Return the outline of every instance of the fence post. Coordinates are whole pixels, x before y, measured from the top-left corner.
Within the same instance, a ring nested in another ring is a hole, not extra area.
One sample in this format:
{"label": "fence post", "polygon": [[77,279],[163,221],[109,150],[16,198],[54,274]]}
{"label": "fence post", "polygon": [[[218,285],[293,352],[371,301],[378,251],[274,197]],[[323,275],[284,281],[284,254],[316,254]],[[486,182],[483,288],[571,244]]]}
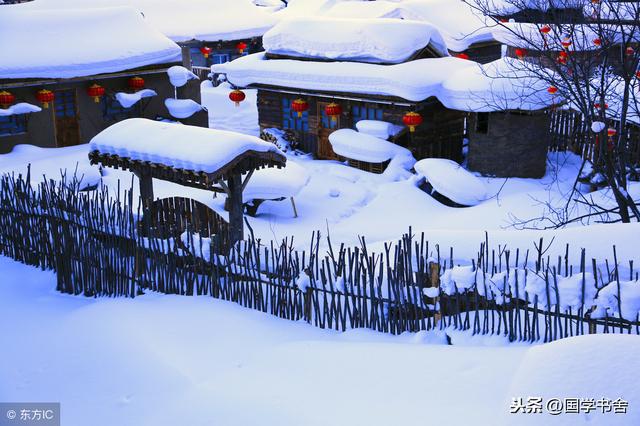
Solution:
{"label": "fence post", "polygon": [[[440,288],[440,264],[435,262],[429,262],[430,279],[431,287]],[[439,296],[434,297],[434,305],[436,310],[434,314],[434,322],[433,327],[435,329],[441,319],[441,310],[439,304]]]}

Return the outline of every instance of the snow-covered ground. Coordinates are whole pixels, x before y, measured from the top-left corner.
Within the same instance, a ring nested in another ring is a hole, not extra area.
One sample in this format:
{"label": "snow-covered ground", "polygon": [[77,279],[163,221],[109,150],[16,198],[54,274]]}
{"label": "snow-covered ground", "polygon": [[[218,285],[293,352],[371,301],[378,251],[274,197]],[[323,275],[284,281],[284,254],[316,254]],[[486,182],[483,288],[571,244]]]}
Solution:
{"label": "snow-covered ground", "polygon": [[[163,296],[150,294],[132,300],[76,298],[55,293],[55,276],[0,257],[0,268],[4,278],[0,287],[0,335],[4,341],[0,371],[0,401],[61,401],[63,425],[226,425],[381,425],[418,423],[452,425],[581,425],[585,424],[628,425],[640,423],[640,361],[638,336],[616,335],[585,336],[539,346],[504,345],[504,340],[451,333],[453,345],[449,347],[441,333],[405,334],[396,338],[360,329],[342,333],[316,329],[304,323],[289,322],[208,297]],[[629,402],[628,414],[509,414],[513,398],[539,397],[548,398],[621,398]]]}

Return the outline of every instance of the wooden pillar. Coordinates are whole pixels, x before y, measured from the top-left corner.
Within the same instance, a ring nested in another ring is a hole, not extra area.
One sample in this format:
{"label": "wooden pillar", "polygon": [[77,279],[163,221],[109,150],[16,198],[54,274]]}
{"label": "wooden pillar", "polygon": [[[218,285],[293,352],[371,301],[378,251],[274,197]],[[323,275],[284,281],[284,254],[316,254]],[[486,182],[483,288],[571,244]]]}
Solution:
{"label": "wooden pillar", "polygon": [[227,179],[229,207],[229,241],[232,244],[243,239],[243,198],[242,196],[243,188],[241,176],[239,173],[234,173]]}
{"label": "wooden pillar", "polygon": [[153,182],[151,174],[147,172],[139,172],[135,174],[139,180],[140,195],[142,199],[143,205],[143,216],[144,222],[146,229],[150,230],[152,223],[153,223],[152,218],[152,204],[154,200],[153,186]]}

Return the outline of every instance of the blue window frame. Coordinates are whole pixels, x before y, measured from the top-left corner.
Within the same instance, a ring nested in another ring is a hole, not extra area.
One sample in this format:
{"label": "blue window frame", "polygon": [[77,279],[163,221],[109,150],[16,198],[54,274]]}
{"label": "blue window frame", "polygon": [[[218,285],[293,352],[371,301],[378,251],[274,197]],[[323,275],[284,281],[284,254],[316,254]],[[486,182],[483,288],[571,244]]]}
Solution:
{"label": "blue window frame", "polygon": [[291,104],[294,99],[287,98],[283,98],[282,101],[283,118],[282,123],[283,129],[287,129],[301,131],[306,132],[309,130],[308,121],[308,111],[303,112],[302,117],[298,117],[298,113],[291,108]]}
{"label": "blue window frame", "polygon": [[21,115],[0,116],[0,136],[7,136],[21,134],[26,133],[26,115],[20,114]]}
{"label": "blue window frame", "polygon": [[383,120],[383,110],[378,108],[363,106],[354,105],[351,109],[353,119],[354,129],[356,123],[361,120]]}
{"label": "blue window frame", "polygon": [[68,118],[76,116],[76,105],[75,90],[60,90],[55,92],[55,113],[56,117],[61,118]]}
{"label": "blue window frame", "polygon": [[102,99],[103,118],[105,122],[110,123],[117,122],[128,118],[139,117],[141,114],[139,102],[128,108],[124,108],[116,99],[110,96],[104,96]]}
{"label": "blue window frame", "polygon": [[212,64],[220,64],[224,63],[229,62],[231,56],[227,53],[217,53],[210,55],[210,56]]}

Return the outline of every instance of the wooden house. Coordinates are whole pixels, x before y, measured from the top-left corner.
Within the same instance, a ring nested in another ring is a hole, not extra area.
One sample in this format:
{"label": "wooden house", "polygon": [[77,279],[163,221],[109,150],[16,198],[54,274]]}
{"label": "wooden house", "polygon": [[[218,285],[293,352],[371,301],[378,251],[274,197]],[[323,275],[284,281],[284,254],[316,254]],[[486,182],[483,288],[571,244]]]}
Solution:
{"label": "wooden house", "polygon": [[[298,147],[320,159],[336,159],[328,136],[338,128],[356,128],[360,120],[376,120],[403,127],[402,131],[389,136],[391,141],[409,149],[416,159],[432,157],[449,158],[461,163],[464,137],[470,138],[470,158],[482,151],[495,151],[485,140],[500,131],[500,124],[509,123],[512,114],[536,115],[553,102],[541,84],[525,80],[528,87],[514,87],[510,79],[500,79],[495,88],[486,75],[487,69],[475,62],[448,56],[447,47],[436,28],[424,22],[391,19],[359,20],[316,18],[294,20],[281,23],[264,35],[266,52],[211,67],[214,73],[225,74],[228,81],[237,88],[257,88],[260,129],[274,128],[290,130],[295,135]],[[508,143],[500,153],[505,159],[477,169],[491,175],[520,175],[530,169],[514,170],[509,163],[522,154],[520,147],[511,154]],[[519,160],[537,162],[530,177],[539,177],[540,163],[544,174],[547,137],[535,142],[537,152],[540,145],[544,153]],[[548,130],[545,113],[540,113],[541,119],[528,122],[540,134]],[[525,149],[530,139],[526,133],[515,132],[502,137],[521,141]],[[502,60],[487,64],[489,70],[507,68],[509,63]],[[363,169],[381,171],[383,165],[354,162]],[[472,116],[478,128],[470,131],[467,119]],[[324,28],[331,28],[333,36],[328,36]],[[484,134],[482,120],[488,122]]]}
{"label": "wooden house", "polygon": [[[105,9],[65,10],[23,9],[23,5],[7,6],[0,15],[0,38],[11,41],[0,45],[0,90],[5,96],[0,96],[1,108],[6,112],[0,116],[0,152],[9,152],[16,144],[31,144],[44,147],[59,147],[85,143],[106,127],[125,118],[144,117],[154,119],[171,118],[163,101],[176,95],[166,73],[168,68],[183,61],[180,47],[146,23],[143,17],[132,9],[124,7]],[[199,85],[194,82],[178,90],[181,96],[199,101]],[[38,107],[40,111],[26,114],[10,113],[9,108],[15,104],[28,104]],[[204,118],[195,118],[184,121],[193,124],[206,123],[206,113]]]}

